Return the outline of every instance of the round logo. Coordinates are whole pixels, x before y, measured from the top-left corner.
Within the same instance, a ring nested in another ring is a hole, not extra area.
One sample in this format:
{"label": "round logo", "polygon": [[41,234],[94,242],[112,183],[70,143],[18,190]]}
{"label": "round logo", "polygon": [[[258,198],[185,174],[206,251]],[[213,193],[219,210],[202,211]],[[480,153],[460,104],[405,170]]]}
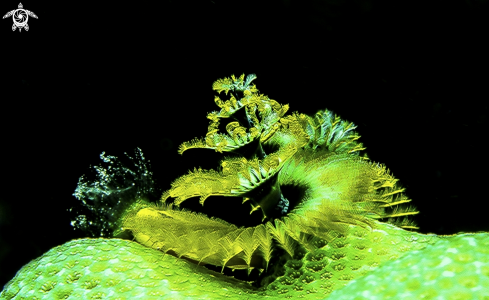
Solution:
{"label": "round logo", "polygon": [[19,27],[24,27],[28,20],[28,15],[23,9],[19,9],[15,11],[13,15],[13,20],[16,26]]}

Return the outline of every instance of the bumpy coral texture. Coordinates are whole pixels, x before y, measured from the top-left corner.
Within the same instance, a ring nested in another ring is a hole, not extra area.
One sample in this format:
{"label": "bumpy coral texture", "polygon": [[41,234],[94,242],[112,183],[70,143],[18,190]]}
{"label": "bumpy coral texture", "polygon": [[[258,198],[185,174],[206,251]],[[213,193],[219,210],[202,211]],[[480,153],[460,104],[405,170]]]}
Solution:
{"label": "bumpy coral texture", "polygon": [[52,249],[41,257],[24,266],[1,294],[0,299],[143,299],[224,299],[240,292],[244,294],[252,291],[247,284],[208,270],[203,267],[197,267],[182,260],[176,261],[176,258],[127,240],[115,239],[81,239],[71,241],[61,246]]}
{"label": "bumpy coral texture", "polygon": [[346,287],[331,294],[331,299],[340,300],[352,300],[409,299],[433,299],[454,300],[489,299],[489,234],[485,233],[478,234],[463,234],[448,238],[444,238],[432,246],[420,251],[411,252],[397,260],[389,262],[365,276],[353,281]]}
{"label": "bumpy coral texture", "polygon": [[[13,280],[9,282],[0,295],[0,299],[181,299],[280,299],[301,297],[308,299],[489,299],[489,233],[467,234],[450,237],[440,237],[407,232],[387,224],[383,229],[369,233],[362,229],[354,230],[350,238],[340,238],[332,245],[308,254],[301,260],[290,260],[285,264],[286,273],[265,290],[253,288],[249,284],[162,253],[130,241],[117,239],[87,239],[75,240],[53,249],[22,268]],[[350,278],[364,275],[342,289],[341,288]],[[336,290],[328,298],[329,291]],[[401,256],[401,258],[381,264]]]}

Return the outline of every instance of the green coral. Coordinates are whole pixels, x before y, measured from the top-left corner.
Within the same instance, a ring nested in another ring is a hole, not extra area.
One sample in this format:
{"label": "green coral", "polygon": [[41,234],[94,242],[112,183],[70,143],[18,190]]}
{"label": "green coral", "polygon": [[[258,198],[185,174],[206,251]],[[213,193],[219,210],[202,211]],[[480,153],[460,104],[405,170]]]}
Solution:
{"label": "green coral", "polygon": [[74,240],[52,249],[41,257],[24,266],[8,284],[1,294],[0,299],[148,299],[225,299],[230,297],[234,299],[241,294],[257,294],[256,290],[246,283],[206,269],[146,247],[132,241],[117,239],[99,239]]}
{"label": "green coral", "polygon": [[333,241],[308,252],[301,259],[288,259],[284,265],[284,274],[278,277],[266,287],[267,295],[281,296],[288,298],[298,298],[308,294],[308,299],[323,299],[331,292],[342,287],[351,280],[363,276],[384,262],[400,257],[409,251],[422,249],[438,240],[436,235],[424,235],[404,230],[389,224],[377,223],[377,229],[372,230],[357,226],[352,226],[347,234],[339,236]]}
{"label": "green coral", "polygon": [[[485,233],[440,237],[409,232],[385,223],[381,230],[370,231],[359,227],[353,229],[350,235],[339,238],[332,243],[307,254],[301,259],[287,261],[284,266],[285,274],[279,277],[265,289],[254,288],[250,283],[235,279],[127,240],[115,239],[86,239],[74,240],[55,248],[23,267],[7,285],[0,295],[1,300],[20,299],[277,299],[302,297],[309,299],[487,299],[489,291],[489,234]],[[355,277],[346,287],[340,289]]]}
{"label": "green coral", "polygon": [[456,236],[443,238],[435,244],[423,250],[410,252],[401,258],[387,263],[365,276],[353,281],[347,286],[331,294],[331,299],[340,300],[344,299],[353,300],[407,299],[437,299],[452,300],[489,299],[489,234],[485,233],[477,234],[461,234]]}

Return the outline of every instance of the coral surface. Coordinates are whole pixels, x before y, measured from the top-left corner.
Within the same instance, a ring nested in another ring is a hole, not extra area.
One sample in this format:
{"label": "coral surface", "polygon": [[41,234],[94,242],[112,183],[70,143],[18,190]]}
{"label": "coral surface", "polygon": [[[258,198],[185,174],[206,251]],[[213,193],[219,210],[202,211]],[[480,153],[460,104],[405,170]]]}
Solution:
{"label": "coral surface", "polygon": [[[330,245],[308,254],[301,260],[289,260],[285,265],[285,274],[276,279],[267,289],[254,288],[250,283],[232,278],[130,241],[118,239],[86,239],[74,240],[55,248],[23,267],[7,285],[1,294],[0,299],[281,299],[285,298],[328,299],[489,299],[489,233],[465,234],[449,237],[411,233],[386,224],[382,230],[371,232],[360,229],[353,230],[349,238],[340,238]],[[345,288],[340,288],[354,278]]]}

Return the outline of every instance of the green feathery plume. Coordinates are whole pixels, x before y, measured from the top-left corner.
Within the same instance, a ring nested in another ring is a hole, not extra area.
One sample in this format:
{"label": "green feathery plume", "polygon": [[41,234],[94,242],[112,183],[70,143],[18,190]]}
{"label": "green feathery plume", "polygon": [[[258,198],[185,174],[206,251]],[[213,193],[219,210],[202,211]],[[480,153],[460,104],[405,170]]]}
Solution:
{"label": "green feathery plume", "polygon": [[[256,75],[243,76],[220,79],[213,84],[213,89],[219,93],[223,92],[229,99],[224,101],[216,95],[215,102],[221,109],[206,116],[211,121],[205,138],[183,143],[179,149],[179,153],[195,148],[213,149],[218,152],[233,152],[236,156],[225,158],[220,162],[220,171],[196,169],[175,180],[168,191],[163,192],[161,205],[149,207],[141,205],[123,220],[123,228],[132,232],[136,240],[145,245],[165,252],[169,251],[201,263],[236,269],[245,268],[249,271],[256,267],[262,272],[271,260],[274,247],[283,248],[292,258],[300,247],[312,251],[323,241],[333,241],[338,235],[346,234],[351,226],[374,228],[376,219],[384,219],[393,224],[397,218],[409,216],[418,213],[411,207],[399,207],[411,201],[403,194],[404,190],[384,166],[370,162],[366,156],[359,155],[365,148],[358,140],[360,136],[353,130],[357,127],[352,123],[344,121],[327,110],[319,111],[313,116],[297,113],[286,115],[289,107],[260,94],[255,85],[251,85]],[[182,211],[175,208],[188,199],[198,196],[202,205],[209,196],[240,197],[251,205],[250,213],[260,211],[263,216],[261,225],[245,228],[199,214]],[[302,198],[289,198],[281,192],[285,185],[305,190]],[[415,229],[415,225],[408,218],[396,222],[400,227]],[[219,133],[219,123],[224,119],[230,119],[226,126],[227,133]],[[264,149],[276,149],[267,154]],[[173,205],[167,204],[172,198]]]}

